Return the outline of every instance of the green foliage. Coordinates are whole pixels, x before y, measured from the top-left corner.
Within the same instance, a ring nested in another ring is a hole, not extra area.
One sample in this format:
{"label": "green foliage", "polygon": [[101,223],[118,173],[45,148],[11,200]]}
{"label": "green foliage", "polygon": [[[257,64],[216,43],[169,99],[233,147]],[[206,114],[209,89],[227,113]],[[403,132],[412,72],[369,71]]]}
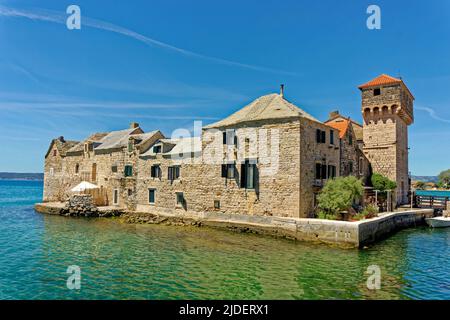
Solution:
{"label": "green foliage", "polygon": [[393,190],[397,188],[396,182],[393,181],[382,175],[378,173],[374,173],[371,178],[371,181],[373,186],[375,190],[379,190],[381,192],[385,192],[389,190]]}
{"label": "green foliage", "polygon": [[339,216],[341,212],[349,209],[355,201],[361,198],[364,192],[362,182],[355,177],[350,176],[348,177],[339,177],[328,181],[319,195],[318,198],[319,215],[334,216]]}
{"label": "green foliage", "polygon": [[319,211],[317,218],[321,219],[332,220],[339,220],[339,216],[335,214],[329,214],[323,211]]}
{"label": "green foliage", "polygon": [[421,181],[417,181],[416,184],[416,188],[419,190],[424,190],[426,186],[425,182]]}
{"label": "green foliage", "polygon": [[374,204],[370,204],[366,206],[361,213],[365,218],[372,218],[377,216],[379,212],[379,208],[375,205]]}
{"label": "green foliage", "polygon": [[443,187],[444,188],[448,188],[450,185],[450,169],[443,171],[438,175],[439,181],[439,185]]}

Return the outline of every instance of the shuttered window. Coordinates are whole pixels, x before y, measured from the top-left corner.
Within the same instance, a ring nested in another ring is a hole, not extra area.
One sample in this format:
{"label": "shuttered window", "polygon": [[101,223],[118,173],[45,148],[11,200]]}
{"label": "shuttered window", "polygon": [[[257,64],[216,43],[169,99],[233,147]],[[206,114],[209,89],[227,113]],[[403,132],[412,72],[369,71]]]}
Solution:
{"label": "shuttered window", "polygon": [[316,129],[316,142],[319,143],[326,143],[326,132],[319,129]]}
{"label": "shuttered window", "polygon": [[172,181],[178,179],[180,175],[180,166],[171,166],[169,167],[168,168],[168,179]]}
{"label": "shuttered window", "polygon": [[235,178],[236,175],[235,172],[236,171],[235,164],[222,164],[221,177],[228,178],[226,179],[231,179]]}
{"label": "shuttered window", "polygon": [[328,179],[333,178],[337,177],[336,176],[336,166],[332,165],[328,165]]}
{"label": "shuttered window", "polygon": [[161,178],[161,170],[159,165],[152,165],[151,168],[151,177],[154,178]]}
{"label": "shuttered window", "polygon": [[322,173],[321,169],[322,165],[320,163],[316,163],[315,176],[316,179],[321,179],[321,171]]}
{"label": "shuttered window", "polygon": [[223,132],[223,144],[226,145],[237,145],[237,136],[235,130],[230,129]]}
{"label": "shuttered window", "polygon": [[131,169],[133,169],[131,165],[126,165],[125,168],[124,173],[125,177],[131,177],[133,174],[133,170]]}
{"label": "shuttered window", "polygon": [[241,164],[241,186],[242,188],[251,189],[255,189],[257,185],[258,181],[258,174],[257,167],[256,163],[250,163],[250,161],[249,160],[245,160],[245,162]]}
{"label": "shuttered window", "polygon": [[322,165],[321,168],[321,179],[326,179],[327,177],[327,167],[326,165]]}
{"label": "shuttered window", "polygon": [[185,206],[185,201],[183,192],[177,192],[176,195],[176,204],[178,205]]}

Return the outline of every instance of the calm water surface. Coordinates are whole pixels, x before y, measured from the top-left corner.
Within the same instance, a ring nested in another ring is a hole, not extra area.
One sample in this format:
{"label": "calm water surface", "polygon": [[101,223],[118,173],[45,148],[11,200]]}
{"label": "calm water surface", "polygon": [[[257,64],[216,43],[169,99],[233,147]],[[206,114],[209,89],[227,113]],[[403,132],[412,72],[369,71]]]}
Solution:
{"label": "calm water surface", "polygon": [[[147,225],[127,225],[111,219],[84,219],[49,216],[35,213],[32,206],[42,198],[42,182],[0,181],[0,299],[7,299],[450,299],[450,229],[435,230],[424,228],[403,231],[383,242],[365,250],[347,250],[246,234],[240,234],[204,228],[174,227]],[[368,265],[379,265],[382,272],[382,290],[372,291],[367,289],[365,272]],[[67,267],[71,265],[80,265],[82,275],[81,290],[67,290]]]}

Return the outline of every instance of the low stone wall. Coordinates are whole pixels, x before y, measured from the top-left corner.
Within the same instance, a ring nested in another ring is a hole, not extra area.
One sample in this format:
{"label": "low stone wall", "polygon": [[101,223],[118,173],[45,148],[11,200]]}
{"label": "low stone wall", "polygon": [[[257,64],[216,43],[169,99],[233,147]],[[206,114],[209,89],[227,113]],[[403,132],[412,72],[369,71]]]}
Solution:
{"label": "low stone wall", "polygon": [[93,201],[93,197],[90,195],[80,194],[82,195],[72,195],[66,203],[60,214],[67,216],[86,216],[84,217],[98,216],[98,208],[94,205]]}
{"label": "low stone wall", "polygon": [[[376,218],[355,222],[338,221],[317,219],[243,215],[216,213],[192,213],[188,212],[166,213],[157,213],[149,211],[131,212],[108,208],[99,208],[99,211],[108,212],[116,210],[116,215],[122,214],[123,221],[129,223],[141,223],[175,225],[186,225],[214,227],[241,232],[248,232],[304,241],[322,242],[348,248],[362,247],[381,240],[399,230],[424,224],[425,217],[433,217],[433,209],[424,209],[390,213]],[[60,209],[43,204],[39,204],[34,207],[39,212],[47,213],[56,212]]]}
{"label": "low stone wall", "polygon": [[240,232],[251,232],[298,240],[320,242],[338,245],[342,247],[362,247],[380,240],[399,230],[424,224],[425,217],[433,217],[433,209],[421,209],[387,214],[376,218],[355,222],[338,221],[318,219],[259,216],[213,213],[204,213],[200,214],[184,213],[170,214],[146,212],[127,212],[123,217],[127,223],[152,223],[172,225],[190,225],[216,227],[224,228]]}
{"label": "low stone wall", "polygon": [[385,238],[394,232],[402,229],[419,226],[424,224],[427,217],[433,217],[434,213],[434,209],[418,209],[384,214],[383,216],[368,220],[359,222],[359,246],[370,244]]}
{"label": "low stone wall", "polygon": [[81,201],[76,200],[75,203],[70,204],[70,202],[66,203],[54,202],[43,203],[39,203],[34,206],[35,210],[40,213],[53,215],[72,216],[95,217],[116,217],[121,216],[124,212],[124,210],[114,207],[93,207],[89,204],[85,203],[85,205],[82,204],[84,200],[80,202]]}

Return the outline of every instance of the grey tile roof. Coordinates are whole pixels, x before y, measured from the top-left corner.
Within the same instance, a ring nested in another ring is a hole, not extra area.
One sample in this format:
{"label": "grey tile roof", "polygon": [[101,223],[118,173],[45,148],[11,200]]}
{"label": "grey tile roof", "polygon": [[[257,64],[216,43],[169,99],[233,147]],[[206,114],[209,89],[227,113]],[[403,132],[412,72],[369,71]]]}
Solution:
{"label": "grey tile roof", "polygon": [[232,126],[239,123],[250,121],[265,120],[287,118],[303,117],[318,122],[320,122],[312,116],[288,101],[282,96],[279,94],[271,94],[260,97],[243,108],[234,113],[228,117],[215,123],[205,126],[204,129]]}
{"label": "grey tile roof", "polygon": [[76,144],[66,152],[73,153],[83,152],[84,148],[84,144],[88,141],[97,142],[97,143],[109,133],[96,133],[94,134],[93,134],[84,140]]}
{"label": "grey tile roof", "polygon": [[99,141],[100,145],[95,148],[95,150],[104,150],[121,148],[127,146],[130,135],[132,135],[134,131],[135,132],[141,130],[138,128],[132,128],[123,130],[116,131],[112,131],[107,134],[104,138]]}

